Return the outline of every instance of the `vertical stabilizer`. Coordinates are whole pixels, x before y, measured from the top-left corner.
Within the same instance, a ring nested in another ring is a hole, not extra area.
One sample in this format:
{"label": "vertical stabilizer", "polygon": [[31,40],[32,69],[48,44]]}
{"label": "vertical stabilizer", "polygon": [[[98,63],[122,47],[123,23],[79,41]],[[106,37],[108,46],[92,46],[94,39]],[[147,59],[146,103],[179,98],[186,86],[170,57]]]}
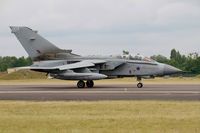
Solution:
{"label": "vertical stabilizer", "polygon": [[47,40],[42,37],[38,34],[37,35],[37,31],[35,31],[27,27],[24,27],[10,26],[12,33],[14,33],[17,38],[20,42],[28,54],[31,58],[32,60],[36,60],[39,57],[47,53],[58,53],[63,51],[64,50],[60,49],[51,43]]}

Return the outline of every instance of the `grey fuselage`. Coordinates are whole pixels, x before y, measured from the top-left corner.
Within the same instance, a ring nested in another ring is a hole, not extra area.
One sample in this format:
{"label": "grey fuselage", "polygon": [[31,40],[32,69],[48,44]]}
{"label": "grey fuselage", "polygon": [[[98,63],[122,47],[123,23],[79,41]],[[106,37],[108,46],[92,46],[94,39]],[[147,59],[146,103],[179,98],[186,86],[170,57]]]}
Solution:
{"label": "grey fuselage", "polygon": [[143,77],[143,78],[147,77],[151,78],[151,77],[167,75],[172,74],[178,71],[178,69],[168,65],[156,62],[145,61],[139,60],[134,60],[122,59],[112,58],[86,57],[82,57],[79,56],[71,58],[72,57],[65,59],[60,59],[44,61],[35,62],[32,66],[43,67],[53,67],[61,65],[71,64],[82,61],[87,60],[101,60],[106,61],[105,63],[101,63],[94,65],[96,66],[85,68],[77,68],[70,72],[70,70],[62,70],[64,71],[56,70],[35,70],[37,71],[50,73],[51,76],[58,79],[69,80],[87,80],[91,79],[92,80],[96,80],[106,78],[104,77],[96,77],[98,78],[93,77],[89,78],[88,76],[82,75],[80,74],[89,73],[93,73],[107,75],[106,79],[107,78],[111,78],[130,77]]}

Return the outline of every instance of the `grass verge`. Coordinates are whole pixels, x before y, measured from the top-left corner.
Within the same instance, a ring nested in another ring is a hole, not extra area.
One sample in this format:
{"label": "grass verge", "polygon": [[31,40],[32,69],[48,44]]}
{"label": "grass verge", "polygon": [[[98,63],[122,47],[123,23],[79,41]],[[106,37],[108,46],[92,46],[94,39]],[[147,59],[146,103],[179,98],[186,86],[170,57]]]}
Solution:
{"label": "grass verge", "polygon": [[90,132],[101,133],[103,132],[108,133],[112,132],[121,133],[135,133],[133,132],[145,133],[196,133],[200,132],[200,102],[183,102],[173,101],[169,102],[163,101],[114,101],[80,102],[26,102],[4,101],[0,101],[0,133],[17,133],[15,132],[23,133],[31,133],[35,132],[40,133],[52,133],[57,132],[62,133],[66,132],[73,133],[86,133]]}

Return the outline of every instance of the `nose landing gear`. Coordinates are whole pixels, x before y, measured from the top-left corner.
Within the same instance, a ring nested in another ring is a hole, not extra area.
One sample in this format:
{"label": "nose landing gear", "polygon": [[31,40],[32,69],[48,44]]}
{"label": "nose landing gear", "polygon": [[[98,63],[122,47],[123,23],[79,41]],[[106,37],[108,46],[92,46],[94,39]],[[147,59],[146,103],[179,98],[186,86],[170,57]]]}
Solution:
{"label": "nose landing gear", "polygon": [[141,77],[137,77],[137,81],[139,82],[137,85],[138,88],[142,88],[143,87],[143,83],[142,82],[141,83],[142,79]]}
{"label": "nose landing gear", "polygon": [[138,83],[137,86],[138,88],[142,88],[143,86],[143,84],[142,83]]}

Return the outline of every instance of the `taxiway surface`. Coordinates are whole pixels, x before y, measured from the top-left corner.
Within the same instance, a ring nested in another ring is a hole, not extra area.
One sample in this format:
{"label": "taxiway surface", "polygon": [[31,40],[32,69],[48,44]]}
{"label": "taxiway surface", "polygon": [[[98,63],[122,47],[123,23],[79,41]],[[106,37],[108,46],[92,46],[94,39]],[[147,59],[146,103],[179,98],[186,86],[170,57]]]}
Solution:
{"label": "taxiway surface", "polygon": [[200,85],[149,85],[145,85],[145,87],[140,89],[136,88],[135,85],[131,84],[127,85],[115,85],[109,84],[111,85],[97,85],[93,88],[89,89],[88,88],[82,89],[77,89],[75,86],[71,85],[0,85],[0,100],[29,100],[50,101],[77,100],[132,100],[200,100]]}

